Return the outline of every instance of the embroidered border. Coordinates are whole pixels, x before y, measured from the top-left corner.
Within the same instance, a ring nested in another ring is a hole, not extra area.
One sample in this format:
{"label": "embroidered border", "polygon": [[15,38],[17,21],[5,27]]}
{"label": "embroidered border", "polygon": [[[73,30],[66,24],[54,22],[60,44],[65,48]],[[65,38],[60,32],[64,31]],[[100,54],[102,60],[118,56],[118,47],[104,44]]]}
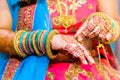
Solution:
{"label": "embroidered border", "polygon": [[20,29],[30,31],[32,30],[33,19],[34,21],[33,17],[34,19],[34,13],[36,5],[29,5],[31,6],[27,6],[20,9],[18,13],[19,14],[18,17],[18,21],[17,30],[22,30]]}
{"label": "embroidered border", "polygon": [[2,75],[2,80],[12,80],[12,78],[13,78],[15,73],[17,69],[20,64],[21,61],[15,58],[10,57],[5,69],[3,76]]}

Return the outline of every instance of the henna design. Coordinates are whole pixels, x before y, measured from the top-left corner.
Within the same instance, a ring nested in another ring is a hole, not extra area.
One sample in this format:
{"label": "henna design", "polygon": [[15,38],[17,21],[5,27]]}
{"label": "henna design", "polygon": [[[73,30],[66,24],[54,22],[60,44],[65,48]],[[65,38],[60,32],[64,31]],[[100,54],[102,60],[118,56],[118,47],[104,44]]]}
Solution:
{"label": "henna design", "polygon": [[9,53],[7,54],[13,55],[17,55],[15,49],[14,48],[13,41],[15,34],[15,33],[10,30],[0,30],[0,52]]}

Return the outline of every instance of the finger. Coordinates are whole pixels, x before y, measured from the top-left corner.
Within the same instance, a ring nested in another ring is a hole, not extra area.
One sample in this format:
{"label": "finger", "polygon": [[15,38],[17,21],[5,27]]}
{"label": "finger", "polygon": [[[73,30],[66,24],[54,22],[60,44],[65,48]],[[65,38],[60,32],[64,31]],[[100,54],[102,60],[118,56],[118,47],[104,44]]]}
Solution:
{"label": "finger", "polygon": [[109,32],[103,28],[101,28],[101,30],[99,34],[99,37],[98,37],[101,41],[106,42],[107,41],[106,38],[106,34]]}
{"label": "finger", "polygon": [[86,46],[80,45],[79,45],[82,50],[84,54],[84,55],[90,63],[95,63],[95,62],[89,51],[84,47]]}
{"label": "finger", "polygon": [[105,42],[106,40],[106,38],[104,34],[99,34],[99,37],[97,38],[101,39],[99,40]]}
{"label": "finger", "polygon": [[88,20],[86,20],[78,30],[74,36],[76,39],[81,33],[84,29],[85,29],[88,22]]}
{"label": "finger", "polygon": [[73,54],[74,56],[79,58],[83,64],[88,64],[88,63],[84,55],[84,52],[81,48],[80,50],[80,46],[76,46],[74,51],[76,52],[73,52]]}
{"label": "finger", "polygon": [[112,33],[108,32],[106,35],[106,39],[107,41],[111,41],[113,38]]}
{"label": "finger", "polygon": [[80,42],[85,38],[85,36],[82,32],[79,36],[78,34],[77,41]]}
{"label": "finger", "polygon": [[98,26],[96,26],[94,30],[90,33],[89,32],[88,37],[92,38],[97,36],[100,32],[100,27]]}
{"label": "finger", "polygon": [[83,64],[87,64],[87,62],[84,56],[80,50],[80,48],[79,50],[76,44],[68,44],[67,46],[66,44],[65,50],[66,50],[72,55],[75,57],[79,58],[80,60]]}
{"label": "finger", "polygon": [[85,50],[84,49],[84,54],[87,59],[90,63],[94,64],[95,62],[89,51]]}

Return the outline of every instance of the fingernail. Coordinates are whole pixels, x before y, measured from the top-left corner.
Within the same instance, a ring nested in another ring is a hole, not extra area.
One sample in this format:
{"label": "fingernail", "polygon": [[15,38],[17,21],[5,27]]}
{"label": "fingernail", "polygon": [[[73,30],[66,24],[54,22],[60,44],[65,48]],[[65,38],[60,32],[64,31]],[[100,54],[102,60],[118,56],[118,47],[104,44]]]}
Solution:
{"label": "fingernail", "polygon": [[106,38],[108,41],[112,39],[112,34],[111,33],[107,33],[106,36]]}
{"label": "fingernail", "polygon": [[78,38],[78,42],[82,41],[82,38]]}
{"label": "fingernail", "polygon": [[88,64],[86,60],[85,61],[84,59],[83,64]]}
{"label": "fingernail", "polygon": [[91,57],[90,61],[92,62],[90,63],[95,63],[94,59]]}

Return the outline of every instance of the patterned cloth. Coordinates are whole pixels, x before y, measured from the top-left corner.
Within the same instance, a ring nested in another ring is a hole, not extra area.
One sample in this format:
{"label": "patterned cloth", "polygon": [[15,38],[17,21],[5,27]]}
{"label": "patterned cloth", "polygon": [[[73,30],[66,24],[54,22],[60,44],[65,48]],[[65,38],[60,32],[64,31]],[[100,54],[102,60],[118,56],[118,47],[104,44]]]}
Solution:
{"label": "patterned cloth", "polygon": [[[44,74],[46,74],[47,68],[49,61],[49,60],[46,55],[41,57],[39,57],[35,55],[31,55],[23,60],[22,62],[18,59],[10,58],[8,62],[6,60],[4,67],[0,68],[0,70],[5,69],[4,74],[3,71],[1,71],[2,74],[0,75],[5,74],[3,75],[3,79],[6,80],[6,79],[13,80],[45,80],[43,79],[50,80],[120,80],[119,73],[109,65],[108,61],[104,58],[99,61],[97,57],[96,62],[96,64],[82,65],[79,62],[79,64],[74,61],[72,62],[64,62],[50,63],[47,74],[47,76]],[[46,1],[47,0],[38,0],[38,2],[39,3],[28,6],[20,8],[18,17],[18,21],[17,28],[15,28],[16,26],[12,26],[15,27],[13,28],[14,30],[17,29],[17,30],[24,29],[29,31],[31,30],[35,30],[40,28],[43,29],[51,30],[51,21],[49,20],[48,11],[46,10],[49,8],[50,15],[52,22],[53,28],[58,30],[63,34],[68,34],[72,35],[75,34],[76,30],[80,27],[87,17],[92,13],[96,12],[97,8],[96,0],[76,0],[75,7],[75,19],[76,19],[75,23],[70,25],[71,26],[66,29],[68,31],[66,32],[65,33],[65,28],[60,24],[58,25],[54,24],[53,19],[55,19],[59,14],[56,9],[56,2],[52,0],[48,0],[47,3],[48,3],[48,7],[47,9]],[[74,5],[70,2],[74,0],[59,0],[63,2],[60,4],[64,6],[63,7],[67,6],[67,10],[69,14],[72,15],[72,6]],[[114,63],[114,58],[109,55],[109,57]],[[93,48],[95,46],[98,44],[96,43],[95,42]],[[100,53],[104,53],[102,49]],[[18,0],[13,0],[13,3],[14,1],[16,2]],[[11,69],[11,64],[13,68],[14,67],[16,67]],[[6,68],[5,67],[6,65],[7,62],[7,67]],[[19,64],[14,64],[14,63],[18,63]],[[64,2],[66,5],[63,4]],[[16,19],[15,17],[12,18]],[[10,12],[13,13],[15,12]],[[15,21],[14,24],[16,23]]]}

